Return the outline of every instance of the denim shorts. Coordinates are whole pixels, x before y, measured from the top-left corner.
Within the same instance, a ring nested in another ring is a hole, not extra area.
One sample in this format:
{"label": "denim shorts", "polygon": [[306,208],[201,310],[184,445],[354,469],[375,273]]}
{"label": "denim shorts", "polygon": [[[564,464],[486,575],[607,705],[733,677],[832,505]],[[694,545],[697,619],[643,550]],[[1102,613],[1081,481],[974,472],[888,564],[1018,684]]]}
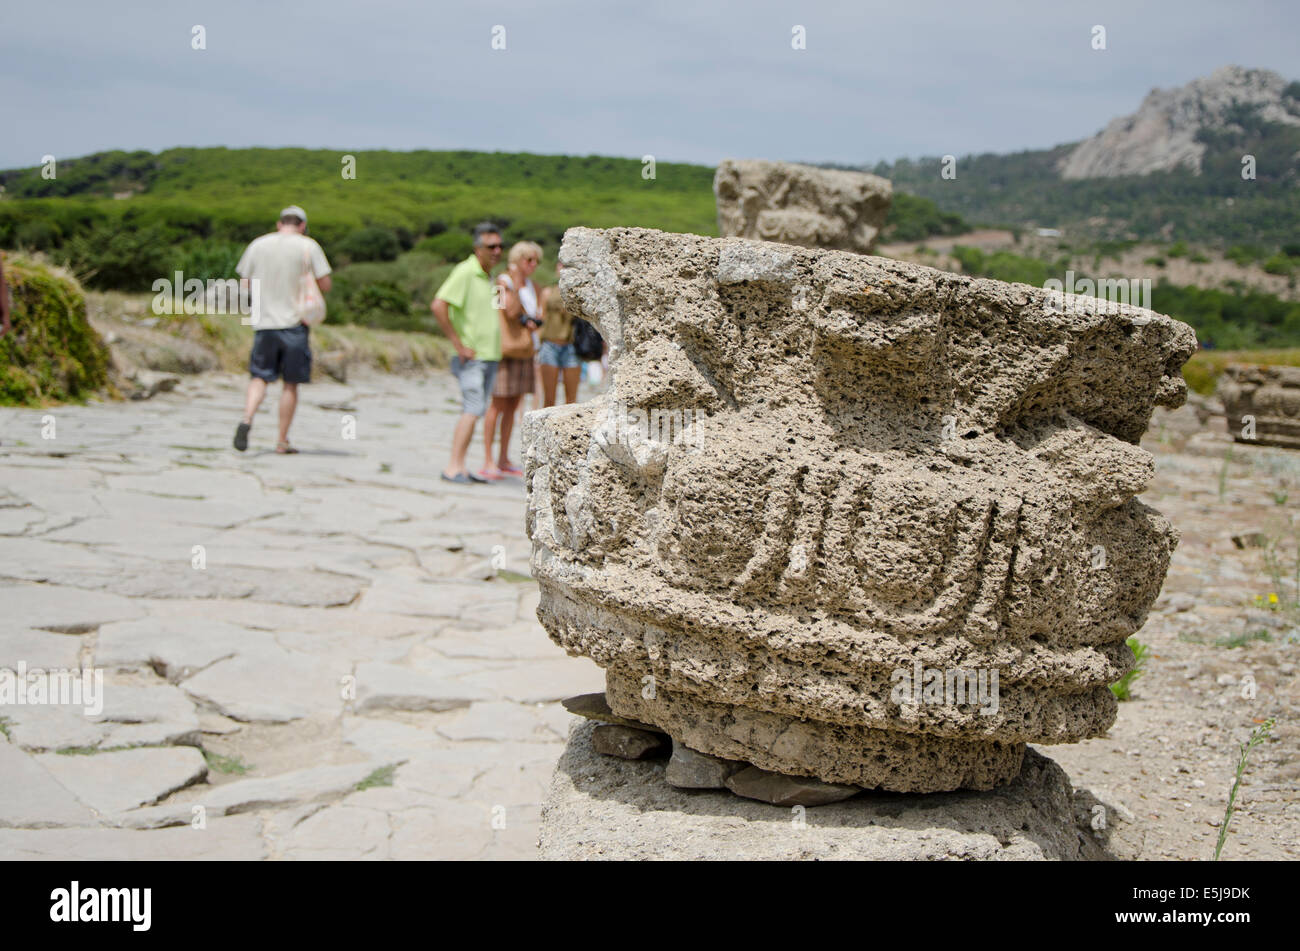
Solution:
{"label": "denim shorts", "polygon": [[579,368],[580,364],[573,343],[560,344],[548,341],[542,341],[538,358],[540,364],[565,369]]}
{"label": "denim shorts", "polygon": [[474,359],[463,362],[459,356],[453,356],[450,367],[460,386],[462,397],[462,413],[480,417],[484,415],[493,386],[498,367],[498,361],[485,361]]}

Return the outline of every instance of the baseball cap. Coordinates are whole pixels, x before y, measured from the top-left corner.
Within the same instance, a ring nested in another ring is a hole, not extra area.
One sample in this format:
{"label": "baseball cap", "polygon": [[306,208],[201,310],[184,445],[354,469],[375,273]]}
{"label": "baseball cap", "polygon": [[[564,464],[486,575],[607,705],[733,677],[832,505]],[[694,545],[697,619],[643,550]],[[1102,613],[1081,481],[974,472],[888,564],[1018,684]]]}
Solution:
{"label": "baseball cap", "polygon": [[291,216],[297,217],[305,223],[307,220],[306,212],[300,206],[292,205],[283,209],[280,213],[280,218]]}

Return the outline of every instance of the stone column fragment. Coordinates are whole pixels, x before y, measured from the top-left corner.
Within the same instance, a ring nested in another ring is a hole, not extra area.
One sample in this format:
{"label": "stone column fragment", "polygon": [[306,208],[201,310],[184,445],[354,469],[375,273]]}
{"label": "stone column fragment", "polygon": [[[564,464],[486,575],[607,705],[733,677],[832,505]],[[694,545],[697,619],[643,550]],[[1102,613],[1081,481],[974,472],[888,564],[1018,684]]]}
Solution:
{"label": "stone column fragment", "polygon": [[561,248],[562,292],[571,311],[597,324],[612,347],[611,387],[593,400],[526,416],[527,525],[541,597],[538,615],[553,640],[607,668],[609,704],[617,714],[659,728],[690,748],[776,772],[901,791],[987,789],[1018,774],[1026,743],[1070,743],[1106,731],[1117,713],[1109,688],[1133,663],[1124,640],[1140,627],[1162,584],[1177,536],[1164,517],[1138,500],[1153,475],[1153,459],[1137,445],[1156,405],[1178,407],[1187,393],[1179,370],[1196,346],[1191,327],[1128,304],[1060,312],[1043,289],[979,279],[859,254],[635,229],[570,229]]}
{"label": "stone column fragment", "polygon": [[888,180],[872,174],[761,160],[724,160],[716,170],[714,184],[720,234],[791,244],[870,253],[888,214],[892,198],[892,185]]}
{"label": "stone column fragment", "polygon": [[1300,367],[1272,366],[1244,364],[1227,364],[1216,391],[1223,402],[1228,429],[1236,441],[1300,449]]}

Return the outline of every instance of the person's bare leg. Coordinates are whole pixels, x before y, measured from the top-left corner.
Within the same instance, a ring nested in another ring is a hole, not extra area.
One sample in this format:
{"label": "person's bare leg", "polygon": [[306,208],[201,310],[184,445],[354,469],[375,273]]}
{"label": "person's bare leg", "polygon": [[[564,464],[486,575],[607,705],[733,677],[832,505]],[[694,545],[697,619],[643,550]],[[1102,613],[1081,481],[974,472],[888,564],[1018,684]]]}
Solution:
{"label": "person's bare leg", "polygon": [[500,443],[500,452],[497,465],[500,470],[511,464],[508,456],[509,446],[514,424],[514,414],[522,400],[522,396],[502,398],[505,405],[502,409]]}
{"label": "person's bare leg", "polygon": [[484,436],[485,458],[484,469],[491,471],[496,467],[493,459],[493,444],[495,440],[499,420],[504,430],[505,422],[501,420],[502,408],[502,398],[493,396],[484,417]]}
{"label": "person's bare leg", "polygon": [[298,399],[298,384],[285,382],[279,404],[279,444],[288,445],[288,435],[296,410]]}
{"label": "person's bare leg", "polygon": [[555,405],[559,368],[543,364],[539,367],[543,396],[542,407],[550,407]]}
{"label": "person's bare leg", "polygon": [[448,478],[466,472],[466,456],[471,441],[478,417],[464,412],[458,420],[453,433],[451,454],[448,468],[444,471]]}
{"label": "person's bare leg", "polygon": [[517,425],[522,426],[522,418],[527,409],[529,400],[531,400],[531,409],[535,411],[542,407],[542,389],[539,371],[539,364],[533,361],[532,388],[530,393],[519,401],[516,421]]}
{"label": "person's bare leg", "polygon": [[244,415],[241,421],[251,424],[253,418],[265,396],[267,388],[266,380],[256,377],[251,377],[247,389]]}
{"label": "person's bare leg", "polygon": [[566,368],[563,372],[566,403],[572,403],[576,402],[580,380],[581,372],[581,367],[577,368]]}

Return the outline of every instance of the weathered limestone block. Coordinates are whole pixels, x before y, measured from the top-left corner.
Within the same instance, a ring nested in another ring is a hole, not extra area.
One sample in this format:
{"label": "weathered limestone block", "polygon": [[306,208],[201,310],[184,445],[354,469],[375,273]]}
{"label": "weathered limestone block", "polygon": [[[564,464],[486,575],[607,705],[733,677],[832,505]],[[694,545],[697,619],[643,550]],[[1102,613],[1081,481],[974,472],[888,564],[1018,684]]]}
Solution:
{"label": "weathered limestone block", "polygon": [[725,160],[717,167],[714,183],[720,234],[796,245],[870,253],[888,214],[892,198],[892,185],[888,180],[866,173],[817,168],[812,166],[760,160]]}
{"label": "weathered limestone block", "polygon": [[1153,459],[1137,445],[1155,405],[1179,406],[1187,392],[1179,370],[1196,345],[1191,327],[1127,304],[1061,313],[1045,291],[854,254],[632,229],[570,229],[561,248],[562,292],[572,312],[596,323],[612,347],[611,387],[596,399],[528,414],[525,424],[529,532],[541,595],[538,616],[556,643],[607,668],[607,699],[614,713],[662,730],[692,749],[775,772],[870,788],[917,792],[992,787],[1019,774],[1026,743],[1064,743],[1100,734],[1115,720],[1116,703],[1108,688],[1133,662],[1124,640],[1140,627],[1161,586],[1177,536],[1165,519],[1137,499],[1153,475]]}
{"label": "weathered limestone block", "polygon": [[[1244,364],[1227,364],[1219,383],[1217,394],[1223,402],[1228,429],[1237,442],[1265,444],[1300,449],[1300,367],[1271,366]],[[1248,417],[1253,419],[1253,428]]]}

